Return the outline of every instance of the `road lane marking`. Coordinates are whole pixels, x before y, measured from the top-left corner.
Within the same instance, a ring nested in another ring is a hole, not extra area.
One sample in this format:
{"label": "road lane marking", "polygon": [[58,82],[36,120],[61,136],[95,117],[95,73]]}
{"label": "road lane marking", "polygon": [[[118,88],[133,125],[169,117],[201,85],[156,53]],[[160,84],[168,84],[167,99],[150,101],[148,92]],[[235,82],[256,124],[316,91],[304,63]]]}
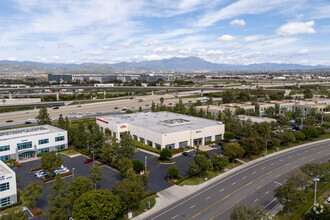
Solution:
{"label": "road lane marking", "polygon": [[287,157],[289,158],[293,157],[291,156]]}
{"label": "road lane marking", "polygon": [[[291,164],[297,161],[307,158],[307,156],[300,158],[292,161],[291,162],[276,168],[273,170],[267,173],[262,175],[250,182],[232,192],[226,196],[220,199],[209,206],[200,211],[190,218],[190,219],[194,219],[195,218],[202,213],[208,209],[212,207],[218,203],[229,197],[240,190],[256,181],[273,172]],[[318,154],[322,152],[327,150],[327,149],[308,155],[309,156],[311,156],[315,154]],[[224,212],[220,213],[217,216],[223,213]],[[225,210],[224,211],[228,210],[228,208]],[[273,180],[277,178],[277,177],[273,179]],[[212,218],[212,219],[216,217],[216,216]],[[230,209],[232,207],[231,205]],[[154,217],[153,219],[155,219]]]}
{"label": "road lane marking", "polygon": [[210,196],[205,199],[206,200],[207,200],[211,198],[211,196]]}
{"label": "road lane marking", "polygon": [[174,219],[179,216],[177,215],[174,216],[170,219]]}
{"label": "road lane marking", "polygon": [[[210,186],[210,187],[202,189],[191,196],[186,198],[183,198],[183,201],[163,211],[150,219],[154,220],[174,209],[191,200],[197,197],[215,187],[223,183],[240,174],[248,171],[252,169],[277,158],[280,158],[284,156],[294,152],[300,151],[303,149],[299,148],[295,148],[287,152],[284,152],[280,154],[270,158],[266,159],[254,164],[252,164],[249,166],[240,170],[236,171],[234,174],[219,180],[219,181]],[[278,167],[271,171],[264,175],[266,175],[282,167]],[[307,156],[294,160],[297,161],[303,159],[305,159]],[[313,144],[313,146],[315,145],[320,145],[325,143],[315,143],[317,144]],[[313,147],[311,146],[307,146],[303,148],[308,148]],[[242,187],[239,189],[237,189],[237,191],[241,189],[244,188]],[[246,186],[248,185],[250,184],[246,184]]]}
{"label": "road lane marking", "polygon": [[221,192],[225,189],[222,189],[218,192]]}
{"label": "road lane marking", "polygon": [[270,192],[268,191],[266,192],[264,193],[267,194]]}
{"label": "road lane marking", "polygon": [[247,177],[245,176],[241,179],[245,179]]}
{"label": "road lane marking", "polygon": [[265,206],[263,207],[266,208],[267,207],[277,199],[278,198],[275,198]]}
{"label": "road lane marking", "polygon": [[194,205],[190,207],[190,209],[194,208],[196,205]]}
{"label": "road lane marking", "polygon": [[235,182],[233,183],[231,184],[234,185],[237,183]]}
{"label": "road lane marking", "polygon": [[258,201],[258,197],[256,200],[253,201],[256,202]]}
{"label": "road lane marking", "polygon": [[255,174],[257,172],[255,171],[252,173]]}
{"label": "road lane marking", "polygon": [[[297,167],[297,165],[288,170],[284,172],[280,175],[277,175],[276,177],[269,181],[264,184],[261,185],[249,194],[240,199],[233,204],[229,207],[224,210],[211,218],[209,219],[212,220],[222,214],[226,211],[231,208],[239,202],[244,199],[251,195],[255,192],[260,188],[266,185],[277,178],[277,177],[285,174],[289,172]],[[324,157],[324,155],[321,156],[310,160],[309,161],[309,162]],[[317,154],[323,151],[319,151],[319,152],[312,154],[311,155]],[[330,153],[329,153],[325,156],[330,155]]]}

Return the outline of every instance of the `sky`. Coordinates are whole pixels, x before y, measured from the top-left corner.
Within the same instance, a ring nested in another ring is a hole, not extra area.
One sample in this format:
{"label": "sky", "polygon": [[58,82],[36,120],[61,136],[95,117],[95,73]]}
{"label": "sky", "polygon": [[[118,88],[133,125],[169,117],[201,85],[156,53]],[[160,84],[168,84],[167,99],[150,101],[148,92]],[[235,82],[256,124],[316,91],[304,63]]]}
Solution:
{"label": "sky", "polygon": [[27,61],[33,61],[47,63],[111,63],[156,60],[174,57],[184,57],[195,56],[214,63],[233,64],[276,63],[292,63],[308,65],[330,65],[330,0],[0,0],[0,60]]}

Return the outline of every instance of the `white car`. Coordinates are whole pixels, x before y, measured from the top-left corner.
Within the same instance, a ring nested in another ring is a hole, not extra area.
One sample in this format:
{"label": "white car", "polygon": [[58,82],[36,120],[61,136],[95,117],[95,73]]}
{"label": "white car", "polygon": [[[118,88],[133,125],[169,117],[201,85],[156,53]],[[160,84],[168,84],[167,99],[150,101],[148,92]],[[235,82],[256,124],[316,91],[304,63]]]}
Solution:
{"label": "white car", "polygon": [[34,121],[36,119],[32,118],[28,118],[30,119],[27,119],[27,121]]}
{"label": "white car", "polygon": [[84,116],[78,115],[77,114],[76,118],[82,118]]}

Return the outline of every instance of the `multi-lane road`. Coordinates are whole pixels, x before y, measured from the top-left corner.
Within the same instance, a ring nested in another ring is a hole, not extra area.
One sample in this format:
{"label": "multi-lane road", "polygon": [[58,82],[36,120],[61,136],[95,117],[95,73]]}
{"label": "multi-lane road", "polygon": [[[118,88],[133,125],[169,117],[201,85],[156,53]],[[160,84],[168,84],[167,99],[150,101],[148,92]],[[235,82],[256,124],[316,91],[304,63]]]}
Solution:
{"label": "multi-lane road", "polygon": [[230,219],[230,214],[236,205],[258,206],[264,206],[266,211],[270,211],[278,204],[273,192],[278,185],[283,184],[292,171],[298,169],[301,165],[312,162],[322,162],[330,159],[330,139],[321,143],[312,143],[302,147],[267,158],[243,169],[239,170],[224,178],[217,181],[201,190],[194,193],[158,212],[145,219],[173,220],[186,219],[209,219]]}
{"label": "multi-lane road", "polygon": [[[61,113],[64,117],[68,116],[69,119],[77,118],[79,112],[80,116],[87,117],[92,117],[96,115],[103,115],[116,114],[121,113],[122,108],[127,107],[125,108],[130,109],[133,111],[137,111],[141,105],[143,110],[150,110],[152,101],[159,105],[161,96],[165,99],[164,104],[167,105],[170,103],[174,104],[174,103],[179,101],[179,98],[175,98],[174,95],[151,95],[149,96],[142,96],[135,99],[131,99],[127,98],[120,100],[100,102],[87,104],[75,105],[69,105],[58,108],[60,109],[55,109],[49,108],[48,112],[50,116],[53,120],[57,120]],[[39,110],[29,110],[25,111],[21,111],[5,113],[0,113],[0,127],[8,127],[13,126],[25,124],[24,123],[29,120],[35,123],[35,118],[38,114]],[[183,103],[195,102],[197,98],[183,99]],[[12,120],[15,122],[6,123],[7,120]],[[214,101],[219,100],[215,98]],[[73,112],[76,114],[71,114]],[[88,112],[88,114],[85,113]]]}

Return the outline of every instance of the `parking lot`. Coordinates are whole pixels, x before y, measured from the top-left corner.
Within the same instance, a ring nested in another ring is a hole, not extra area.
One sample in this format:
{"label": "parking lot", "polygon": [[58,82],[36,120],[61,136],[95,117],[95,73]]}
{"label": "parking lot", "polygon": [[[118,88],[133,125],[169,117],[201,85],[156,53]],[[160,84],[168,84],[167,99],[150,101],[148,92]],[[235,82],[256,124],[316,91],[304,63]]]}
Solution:
{"label": "parking lot", "polygon": [[[36,181],[36,180],[40,181],[34,174],[29,172],[31,168],[40,167],[40,159],[23,163],[21,168],[16,168],[14,169],[19,180],[17,187],[22,190],[32,181]],[[74,177],[83,176],[88,177],[90,167],[94,164],[92,163],[84,164],[83,161],[87,158],[84,156],[79,156],[71,158],[63,154],[62,155],[63,161],[63,165],[67,167],[71,172],[73,167],[75,168],[74,173]],[[115,183],[119,182],[122,178],[118,172],[106,166],[102,166],[102,179],[97,185],[98,188],[102,188],[111,190]],[[38,203],[38,207],[39,207],[44,211],[48,205],[47,200],[47,196],[49,193],[49,187],[53,186],[53,181],[48,183],[44,183],[42,184],[45,190],[45,192],[42,197]],[[72,180],[73,176],[69,176],[64,179],[67,183]]]}

